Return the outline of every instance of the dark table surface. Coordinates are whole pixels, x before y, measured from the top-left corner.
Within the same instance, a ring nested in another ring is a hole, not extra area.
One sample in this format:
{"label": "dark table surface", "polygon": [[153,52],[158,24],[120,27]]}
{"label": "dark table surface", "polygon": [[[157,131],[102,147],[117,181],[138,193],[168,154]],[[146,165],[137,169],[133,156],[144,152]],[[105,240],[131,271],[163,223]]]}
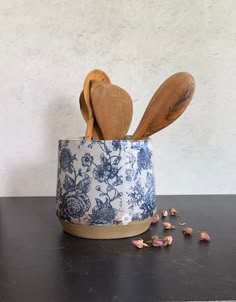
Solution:
{"label": "dark table surface", "polygon": [[[179,217],[169,219],[177,226],[175,230],[165,231],[165,235],[171,234],[174,240],[172,245],[161,249],[157,248],[138,249],[130,243],[133,238],[114,240],[96,240],[82,239],[71,236],[63,232],[55,214],[55,197],[0,198],[0,301],[79,301],[124,302],[133,301],[137,302],[205,300],[236,300],[236,195],[211,195],[203,196],[195,195],[193,196],[158,196],[159,210],[175,207],[178,211]],[[148,232],[134,238],[149,239],[154,233],[163,236],[163,229],[160,222],[152,226]],[[184,238],[179,222],[185,222],[195,230],[191,238]],[[197,230],[207,230],[211,237],[211,243],[199,242]]]}

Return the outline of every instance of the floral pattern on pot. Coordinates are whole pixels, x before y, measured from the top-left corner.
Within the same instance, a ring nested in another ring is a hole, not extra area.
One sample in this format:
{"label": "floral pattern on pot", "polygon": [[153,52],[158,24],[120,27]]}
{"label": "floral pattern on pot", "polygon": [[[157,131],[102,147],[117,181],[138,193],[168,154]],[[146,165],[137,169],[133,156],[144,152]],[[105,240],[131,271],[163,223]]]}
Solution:
{"label": "floral pattern on pot", "polygon": [[57,213],[58,217],[68,222],[91,225],[101,225],[126,224],[132,221],[139,221],[153,217],[156,213],[157,206],[155,192],[155,183],[153,171],[153,159],[151,143],[149,139],[138,141],[127,140],[99,141],[86,141],[82,139],[80,140],[59,140],[57,198]]}

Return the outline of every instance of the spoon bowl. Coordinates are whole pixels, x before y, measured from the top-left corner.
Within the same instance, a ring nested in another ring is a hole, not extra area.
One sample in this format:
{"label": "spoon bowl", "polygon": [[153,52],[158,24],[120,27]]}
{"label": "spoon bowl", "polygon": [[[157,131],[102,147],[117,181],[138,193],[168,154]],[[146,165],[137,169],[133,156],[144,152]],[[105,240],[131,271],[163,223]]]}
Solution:
{"label": "spoon bowl", "polygon": [[104,71],[97,69],[93,69],[95,70],[90,71],[86,77],[84,81],[83,89],[84,99],[85,103],[87,107],[87,113],[88,117],[87,122],[87,126],[85,135],[85,139],[87,140],[91,140],[93,136],[94,121],[94,117],[93,110],[91,104],[91,92],[95,90],[97,86],[98,85],[102,83],[111,83],[110,79]]}
{"label": "spoon bowl", "polygon": [[100,84],[94,91],[91,98],[95,117],[99,127],[105,140],[117,140],[124,139],[130,126],[132,118],[133,112],[132,100],[127,92],[123,89],[115,85],[111,84]]}
{"label": "spoon bowl", "polygon": [[173,75],[166,80],[157,90],[150,101],[143,115],[139,124],[132,137],[133,140],[144,139],[166,127],[175,121],[185,110],[191,101],[194,93],[195,87],[195,82],[193,77],[191,74],[184,72],[180,72]]}

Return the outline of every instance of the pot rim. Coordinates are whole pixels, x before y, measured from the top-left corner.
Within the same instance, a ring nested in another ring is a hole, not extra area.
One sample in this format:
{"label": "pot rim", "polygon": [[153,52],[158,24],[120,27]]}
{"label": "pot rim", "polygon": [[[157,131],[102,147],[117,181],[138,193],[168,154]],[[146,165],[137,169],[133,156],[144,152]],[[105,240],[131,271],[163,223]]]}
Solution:
{"label": "pot rim", "polygon": [[131,139],[130,140],[131,136],[130,134],[123,139],[119,140],[120,139],[106,140],[95,140],[97,139],[89,140],[85,140],[85,137],[77,137],[65,138],[61,138],[57,141],[85,141],[86,143],[97,142],[111,142],[115,141],[126,142],[128,141],[133,142],[140,142],[151,141],[151,138],[149,137],[142,139],[134,139],[136,140]]}

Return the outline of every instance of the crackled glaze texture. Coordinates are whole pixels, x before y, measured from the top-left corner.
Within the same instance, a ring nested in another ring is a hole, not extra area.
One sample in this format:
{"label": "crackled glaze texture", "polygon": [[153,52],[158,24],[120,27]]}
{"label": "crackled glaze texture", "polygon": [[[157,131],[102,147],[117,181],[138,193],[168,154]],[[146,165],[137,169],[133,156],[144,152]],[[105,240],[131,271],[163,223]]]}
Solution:
{"label": "crackled glaze texture", "polygon": [[59,140],[57,199],[57,205],[56,212],[59,218],[72,223],[91,225],[111,225],[118,224],[125,225],[132,221],[141,221],[153,216],[156,211],[155,184],[153,169],[153,163],[152,148],[150,140],[136,141],[124,140],[120,141],[116,140],[110,141],[89,141],[81,140]]}

